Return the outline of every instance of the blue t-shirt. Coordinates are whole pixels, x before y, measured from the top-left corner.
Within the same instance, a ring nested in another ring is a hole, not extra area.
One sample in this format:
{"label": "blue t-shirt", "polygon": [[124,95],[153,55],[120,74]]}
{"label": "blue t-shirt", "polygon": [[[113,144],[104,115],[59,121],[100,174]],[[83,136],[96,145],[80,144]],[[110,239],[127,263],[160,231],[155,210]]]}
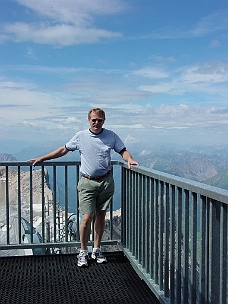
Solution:
{"label": "blue t-shirt", "polygon": [[112,149],[119,154],[125,148],[124,144],[117,134],[110,130],[104,129],[101,133],[97,134],[92,133],[89,129],[77,132],[73,138],[65,145],[68,150],[71,151],[79,150],[80,155],[81,159],[81,167],[80,169],[81,173],[85,174],[92,177],[101,176],[107,173],[111,168],[111,151]]}

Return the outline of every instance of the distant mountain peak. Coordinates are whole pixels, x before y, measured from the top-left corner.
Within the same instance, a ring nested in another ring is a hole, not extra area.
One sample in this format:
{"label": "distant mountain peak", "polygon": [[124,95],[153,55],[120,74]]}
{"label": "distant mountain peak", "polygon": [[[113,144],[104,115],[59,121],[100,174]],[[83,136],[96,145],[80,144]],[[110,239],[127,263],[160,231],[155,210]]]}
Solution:
{"label": "distant mountain peak", "polygon": [[0,161],[7,161],[5,162],[10,161],[17,161],[17,160],[12,154],[2,153],[0,155]]}

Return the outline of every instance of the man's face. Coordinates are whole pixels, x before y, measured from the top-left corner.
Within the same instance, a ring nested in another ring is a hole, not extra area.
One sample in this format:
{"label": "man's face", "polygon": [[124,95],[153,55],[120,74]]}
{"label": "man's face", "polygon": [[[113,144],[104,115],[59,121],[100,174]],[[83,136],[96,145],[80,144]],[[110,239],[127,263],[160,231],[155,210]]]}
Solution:
{"label": "man's face", "polygon": [[90,129],[93,133],[97,134],[101,132],[102,131],[102,127],[104,123],[104,119],[102,113],[99,113],[97,114],[93,112],[91,112],[90,117],[89,121],[88,119],[90,125]]}

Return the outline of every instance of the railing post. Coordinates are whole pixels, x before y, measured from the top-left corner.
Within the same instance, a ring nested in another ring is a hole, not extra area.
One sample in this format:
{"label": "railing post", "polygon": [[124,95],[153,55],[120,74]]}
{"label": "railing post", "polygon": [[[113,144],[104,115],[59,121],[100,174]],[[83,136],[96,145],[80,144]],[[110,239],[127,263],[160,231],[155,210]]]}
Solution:
{"label": "railing post", "polygon": [[175,234],[176,228],[175,215],[176,195],[176,189],[175,185],[171,185],[171,194],[170,213],[170,303],[173,304],[175,301]]}
{"label": "railing post", "polygon": [[76,194],[75,201],[76,199],[75,204],[76,210],[75,210],[77,221],[77,231],[76,240],[79,241],[79,234],[80,220],[79,207],[79,203],[78,194],[77,187],[79,180],[79,166],[76,166],[76,173],[75,190]]}
{"label": "railing post", "polygon": [[[64,189],[65,195],[65,200],[64,204],[65,208],[64,207],[65,214],[65,219],[64,217],[65,224],[63,228],[62,226],[62,229],[65,228],[65,242],[68,242],[68,229],[67,225],[68,221],[68,168],[69,167],[65,166],[65,191]],[[68,252],[68,247],[67,250]]]}
{"label": "railing post", "polygon": [[126,246],[126,210],[126,190],[127,192],[126,185],[126,172],[124,168],[122,166],[121,171],[121,244],[122,242],[123,246]]}
{"label": "railing post", "polygon": [[41,166],[41,186],[42,190],[40,191],[42,191],[41,196],[42,194],[42,239],[44,243],[45,241],[45,223],[46,219],[45,212],[45,201],[44,186],[44,182],[45,178],[44,180],[45,175],[44,166]]}
{"label": "railing post", "polygon": [[165,223],[165,236],[164,255],[164,293],[165,297],[169,297],[169,286],[170,272],[169,265],[170,245],[170,200],[170,188],[168,183],[165,183],[165,207],[164,211]]}
{"label": "railing post", "polygon": [[6,179],[5,183],[6,189],[5,187],[6,203],[6,225],[7,229],[6,234],[6,240],[7,244],[10,244],[10,237],[9,233],[10,219],[9,198],[9,168],[10,167],[6,166]]}
{"label": "railing post", "polygon": [[191,303],[196,303],[196,285],[197,287],[196,280],[197,276],[196,268],[197,244],[197,195],[196,193],[192,193],[192,216],[191,229],[192,235],[191,254],[191,275],[190,279],[191,289],[190,296],[191,294]]}
{"label": "railing post", "polygon": [[151,280],[153,277],[154,279],[154,271],[155,256],[154,254],[155,248],[154,244],[155,244],[154,232],[153,234],[154,228],[155,211],[154,202],[155,194],[155,190],[154,179],[152,178],[150,178],[150,266],[149,271]]}
{"label": "railing post", "polygon": [[158,279],[159,279],[158,273],[159,267],[159,228],[159,187],[159,182],[156,178],[155,183],[155,188],[154,207],[154,231],[152,232],[154,235],[154,276],[155,284],[157,284],[159,283]]}
{"label": "railing post", "polygon": [[200,253],[199,274],[199,295],[200,303],[205,303],[206,301],[206,297],[205,299],[206,293],[206,288],[207,284],[206,280],[207,278],[206,274],[207,256],[206,251],[208,247],[208,241],[207,228],[206,228],[208,223],[207,223],[206,202],[206,197],[201,195],[200,214],[201,225],[200,236]]}
{"label": "railing post", "polygon": [[181,303],[182,301],[181,297],[182,293],[181,283],[182,263],[181,245],[182,239],[182,188],[178,187],[177,190],[177,205],[178,203],[177,210],[177,215],[176,230],[177,228],[176,235],[177,238],[176,243],[176,301],[177,303]]}
{"label": "railing post", "polygon": [[183,303],[188,303],[188,296],[189,272],[189,192],[190,191],[186,190],[184,192],[184,237],[183,242],[184,240],[183,249]]}
{"label": "railing post", "polygon": [[[139,211],[138,208],[138,202],[137,197],[138,199],[137,193],[138,195],[137,178],[137,174],[138,173],[134,172],[127,171],[128,175],[128,184],[130,180],[131,182],[130,186],[129,184],[129,189],[128,198],[129,196],[128,204],[128,208],[130,208],[131,212],[129,217],[128,218],[128,222],[133,224],[131,225],[133,226],[128,225],[128,227],[127,234],[130,240],[129,248],[131,248],[134,256],[137,260],[138,256],[138,240],[139,242],[138,235],[138,229],[137,223]],[[133,230],[133,233],[130,231]],[[130,187],[131,184],[131,189]]]}
{"label": "railing post", "polygon": [[228,281],[227,274],[227,236],[227,226],[228,218],[227,205],[223,205],[222,207],[221,205],[221,223],[220,228],[221,232],[220,237],[220,245],[221,249],[220,254],[220,287],[221,285],[220,292],[220,301],[221,303],[225,303],[227,299],[227,279]]}
{"label": "railing post", "polygon": [[20,166],[18,166],[18,176],[17,174],[18,182],[17,180],[18,188],[18,222],[17,220],[18,224],[18,241],[20,245],[21,243],[22,238],[21,225],[21,188],[20,171]]}
{"label": "railing post", "polygon": [[159,212],[159,282],[160,290],[163,290],[164,286],[164,245],[163,247],[164,241],[164,183],[165,182],[161,181],[159,183],[159,190],[160,188],[159,195],[159,199],[160,197],[159,204],[159,208],[158,206]]}
{"label": "railing post", "polygon": [[136,258],[139,262],[141,265],[142,261],[142,218],[142,175],[137,173],[136,174],[136,185],[135,190],[136,188],[135,203],[135,210],[137,210],[136,225],[137,228],[135,228],[136,234],[136,241],[137,239],[135,250],[136,254]]}
{"label": "railing post", "polygon": [[31,240],[30,241],[32,245],[33,242],[33,168],[34,167],[30,166],[30,236]]}
{"label": "railing post", "polygon": [[145,184],[145,217],[144,222],[145,220],[145,228],[144,226],[145,232],[145,267],[147,272],[149,272],[150,266],[150,257],[151,259],[150,252],[150,228],[151,230],[150,221],[150,198],[149,177],[146,177]]}
{"label": "railing post", "polygon": [[209,283],[209,299],[210,303],[219,303],[219,298],[220,282],[219,277],[220,279],[220,264],[221,262],[219,258],[218,260],[218,253],[220,249],[220,227],[219,223],[220,219],[220,209],[218,205],[214,200],[211,200],[211,202],[210,207],[211,205],[210,214],[210,235],[209,240],[210,238],[209,257],[210,268]]}
{"label": "railing post", "polygon": [[53,199],[52,203],[53,213],[53,220],[54,224],[53,231],[54,229],[53,233],[53,237],[55,243],[56,241],[56,233],[57,229],[56,224],[56,209],[57,197],[56,176],[56,166],[53,166]]}

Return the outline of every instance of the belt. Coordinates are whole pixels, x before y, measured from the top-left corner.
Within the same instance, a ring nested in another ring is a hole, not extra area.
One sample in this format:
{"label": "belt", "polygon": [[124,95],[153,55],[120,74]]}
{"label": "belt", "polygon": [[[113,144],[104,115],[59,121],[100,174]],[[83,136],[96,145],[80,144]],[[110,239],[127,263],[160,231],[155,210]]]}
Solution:
{"label": "belt", "polygon": [[81,176],[88,179],[93,180],[99,180],[107,176],[111,173],[111,169],[110,171],[108,171],[105,175],[99,176],[94,177],[86,175],[82,173]]}

